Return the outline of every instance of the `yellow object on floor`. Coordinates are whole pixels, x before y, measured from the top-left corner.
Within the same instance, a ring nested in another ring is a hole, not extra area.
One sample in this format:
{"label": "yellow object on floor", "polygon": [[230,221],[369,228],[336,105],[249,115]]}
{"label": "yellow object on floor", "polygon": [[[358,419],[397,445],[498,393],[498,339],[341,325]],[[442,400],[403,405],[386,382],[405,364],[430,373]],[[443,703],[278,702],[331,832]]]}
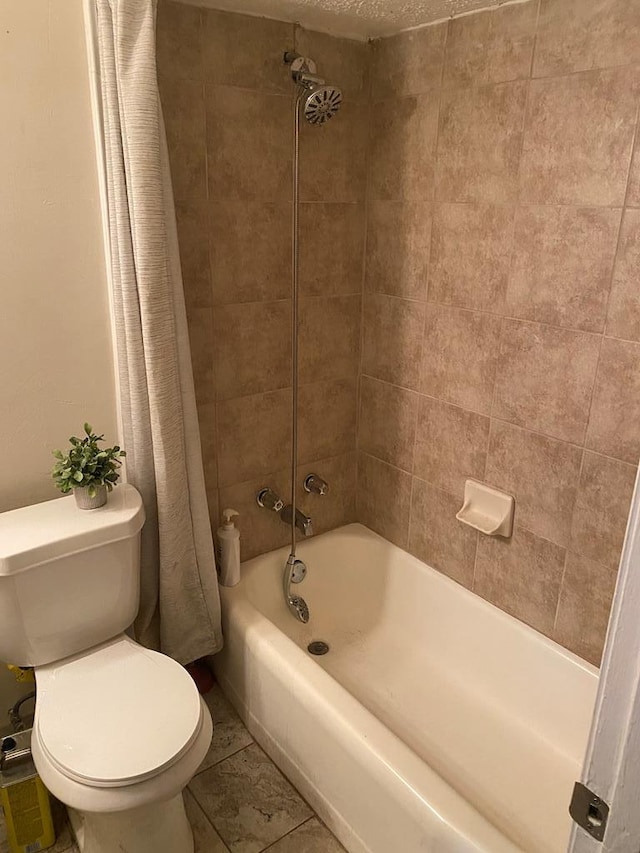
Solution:
{"label": "yellow object on floor", "polygon": [[17,681],[21,683],[35,683],[35,678],[33,668],[24,668],[16,665],[8,664],[7,667],[14,675]]}
{"label": "yellow object on floor", "polygon": [[31,757],[30,744],[31,731],[27,730],[3,739],[0,755],[0,802],[4,814],[11,853],[37,853],[51,847],[55,841],[55,836],[48,793],[37,773]]}

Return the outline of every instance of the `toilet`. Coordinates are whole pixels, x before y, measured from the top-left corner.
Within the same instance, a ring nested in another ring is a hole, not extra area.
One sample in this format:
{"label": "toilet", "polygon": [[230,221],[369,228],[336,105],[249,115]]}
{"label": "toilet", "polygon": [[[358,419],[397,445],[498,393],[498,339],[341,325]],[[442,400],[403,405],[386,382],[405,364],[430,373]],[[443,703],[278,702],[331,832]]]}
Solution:
{"label": "toilet", "polygon": [[139,603],[139,552],[144,510],[139,493],[127,483],[111,492],[107,506],[90,512],[77,509],[73,495],[0,514],[0,660],[35,668],[37,701],[32,737],[33,759],[48,791],[67,805],[79,846],[83,853],[193,853],[193,837],[184,809],[182,792],[207,754],[213,732],[210,714],[187,671],[171,658],[140,646],[125,633],[135,618]]}

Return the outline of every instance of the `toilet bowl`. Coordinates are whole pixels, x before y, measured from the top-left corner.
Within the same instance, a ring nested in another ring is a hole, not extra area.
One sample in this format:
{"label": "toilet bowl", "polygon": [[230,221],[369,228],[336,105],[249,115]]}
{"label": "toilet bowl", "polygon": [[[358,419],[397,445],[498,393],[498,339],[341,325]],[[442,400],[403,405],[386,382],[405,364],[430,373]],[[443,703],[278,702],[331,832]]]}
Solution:
{"label": "toilet bowl", "polygon": [[42,780],[51,793],[74,810],[73,823],[81,848],[86,853],[108,853],[120,849],[142,853],[190,853],[194,847],[184,811],[181,793],[206,755],[213,734],[210,714],[186,671],[170,658],[144,648],[123,635],[88,651],[35,669],[38,698],[32,738],[33,757]]}
{"label": "toilet bowl", "polygon": [[139,596],[139,543],[144,514],[139,494],[126,484],[111,495],[106,508],[90,512],[78,511],[72,496],[0,514],[0,659],[33,666],[38,690],[31,745],[36,768],[49,791],[69,807],[76,838],[83,853],[193,853],[193,836],[183,807],[182,792],[204,759],[212,737],[211,715],[186,670],[171,658],[140,646],[125,633],[137,611]]}

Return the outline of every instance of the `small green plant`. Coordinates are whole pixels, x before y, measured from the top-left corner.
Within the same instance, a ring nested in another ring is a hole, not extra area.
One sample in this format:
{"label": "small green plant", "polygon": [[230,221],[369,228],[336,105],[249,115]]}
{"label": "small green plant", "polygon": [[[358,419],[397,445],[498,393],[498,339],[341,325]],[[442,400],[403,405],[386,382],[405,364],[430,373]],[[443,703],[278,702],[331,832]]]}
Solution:
{"label": "small green plant", "polygon": [[54,450],[53,455],[58,459],[51,472],[57,488],[65,494],[75,488],[87,487],[89,496],[95,497],[98,487],[104,485],[110,493],[119,478],[120,458],[127,454],[117,446],[101,449],[97,444],[105,439],[103,435],[95,435],[90,424],[84,423],[85,436],[81,439],[73,435],[69,440],[72,446],[66,454],[59,450]]}

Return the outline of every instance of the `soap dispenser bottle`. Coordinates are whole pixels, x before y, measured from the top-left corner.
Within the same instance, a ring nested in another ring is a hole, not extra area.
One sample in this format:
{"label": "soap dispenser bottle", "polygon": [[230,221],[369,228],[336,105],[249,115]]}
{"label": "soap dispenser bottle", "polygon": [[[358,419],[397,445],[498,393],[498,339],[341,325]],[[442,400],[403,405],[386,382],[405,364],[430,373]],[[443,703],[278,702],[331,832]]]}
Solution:
{"label": "soap dispenser bottle", "polygon": [[232,509],[225,509],[222,514],[223,523],[217,532],[219,579],[220,585],[228,587],[235,586],[240,580],[240,532],[233,522],[234,517],[239,516],[238,512]]}

